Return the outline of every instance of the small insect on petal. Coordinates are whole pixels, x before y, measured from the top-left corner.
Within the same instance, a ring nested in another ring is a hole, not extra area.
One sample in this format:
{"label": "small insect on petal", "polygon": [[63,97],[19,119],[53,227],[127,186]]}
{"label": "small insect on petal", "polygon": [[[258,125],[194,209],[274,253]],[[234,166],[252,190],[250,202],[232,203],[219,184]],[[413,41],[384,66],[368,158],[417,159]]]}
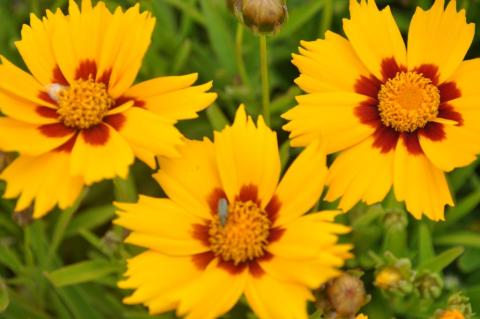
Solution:
{"label": "small insect on petal", "polygon": [[52,83],[48,88],[48,94],[53,100],[58,101],[59,97],[59,93],[66,87],[57,83]]}
{"label": "small insect on petal", "polygon": [[224,226],[225,226],[228,216],[228,203],[226,199],[225,198],[221,198],[218,202],[217,211],[220,221],[221,225]]}

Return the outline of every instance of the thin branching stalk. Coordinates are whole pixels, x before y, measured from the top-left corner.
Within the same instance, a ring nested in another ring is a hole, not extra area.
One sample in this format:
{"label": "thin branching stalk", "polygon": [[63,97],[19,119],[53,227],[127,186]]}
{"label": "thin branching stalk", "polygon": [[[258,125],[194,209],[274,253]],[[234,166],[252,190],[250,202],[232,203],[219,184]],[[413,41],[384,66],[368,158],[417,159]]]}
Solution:
{"label": "thin branching stalk", "polygon": [[269,82],[268,65],[268,61],[267,40],[266,35],[260,35],[260,52],[261,70],[262,92],[262,102],[263,114],[266,124],[270,126],[270,89]]}

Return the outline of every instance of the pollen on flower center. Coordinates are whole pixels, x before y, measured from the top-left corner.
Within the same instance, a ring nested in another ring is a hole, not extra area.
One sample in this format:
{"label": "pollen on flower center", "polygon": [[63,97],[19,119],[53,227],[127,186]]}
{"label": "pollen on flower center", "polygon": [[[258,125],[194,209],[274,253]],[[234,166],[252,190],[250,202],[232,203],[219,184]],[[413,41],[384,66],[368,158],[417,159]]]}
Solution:
{"label": "pollen on flower center", "polygon": [[399,72],[396,76],[382,85],[378,95],[380,116],[383,124],[400,132],[412,132],[419,128],[424,127],[428,122],[433,120],[437,117],[440,100],[440,91],[431,81],[431,80],[416,72]]}
{"label": "pollen on flower center", "polygon": [[87,80],[78,79],[69,86],[59,90],[55,87],[56,98],[58,105],[57,113],[59,114],[59,118],[66,126],[79,129],[87,129],[100,123],[107,112],[114,103],[113,99],[108,94],[105,84],[96,82],[90,78]]}
{"label": "pollen on flower center", "polygon": [[242,202],[236,201],[228,206],[228,212],[225,220],[220,214],[213,219],[209,229],[209,240],[212,252],[217,256],[226,261],[232,262],[236,265],[263,256],[268,240],[271,223],[265,211],[252,201]]}

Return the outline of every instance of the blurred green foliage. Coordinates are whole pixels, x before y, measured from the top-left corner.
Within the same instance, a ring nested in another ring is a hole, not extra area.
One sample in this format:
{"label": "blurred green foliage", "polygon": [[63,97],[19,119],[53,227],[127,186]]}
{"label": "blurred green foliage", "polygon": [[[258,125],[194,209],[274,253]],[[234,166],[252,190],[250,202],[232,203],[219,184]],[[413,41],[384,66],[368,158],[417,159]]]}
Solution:
{"label": "blurred green foliage", "polygon": [[[26,214],[12,217],[13,201],[0,200],[0,318],[31,318],[36,319],[59,318],[91,319],[110,318],[140,319],[149,317],[144,307],[123,305],[120,299],[128,293],[115,287],[124,269],[124,259],[139,251],[122,245],[123,230],[110,224],[114,215],[112,182],[106,181],[91,187],[70,223],[66,224],[66,212],[55,211],[42,220],[31,222]],[[372,298],[364,312],[374,319],[403,318],[428,318],[440,307],[445,306],[448,296],[458,290],[464,291],[470,298],[475,312],[480,313],[480,179],[476,163],[449,174],[449,181],[456,200],[456,206],[447,210],[447,221],[442,223],[416,222],[409,215],[404,227],[391,229],[384,221],[386,212],[379,204],[370,208],[359,205],[350,213],[341,217],[342,222],[352,225],[353,231],[345,240],[355,243],[355,257],[348,266],[365,270],[363,279]],[[151,11],[157,20],[151,46],[146,56],[138,80],[159,76],[198,72],[201,82],[214,80],[214,90],[220,94],[217,103],[197,119],[179,124],[180,129],[192,139],[212,135],[212,129],[220,129],[231,120],[238,105],[244,102],[251,114],[258,115],[260,108],[259,46],[256,36],[245,29],[240,43],[237,22],[227,9],[223,0],[106,0],[109,7],[127,7],[139,2],[143,9]],[[301,92],[292,83],[298,73],[290,62],[291,53],[297,52],[300,40],[312,40],[322,36],[327,29],[341,33],[342,18],[348,16],[348,0],[288,0],[289,20],[277,35],[269,38],[269,53],[272,99],[272,127],[278,131],[284,166],[298,151],[289,149],[286,132],[282,132],[280,114],[295,105],[294,97]],[[409,258],[415,270],[441,274],[444,285],[439,298],[425,301],[417,296],[391,299],[373,286],[374,260],[372,252],[380,259],[385,250],[395,251],[399,257]],[[40,16],[48,9],[66,8],[68,0],[13,0],[0,2],[0,52],[16,64],[25,67],[13,44],[19,38],[22,24],[28,23],[30,11]],[[409,22],[416,6],[429,7],[431,0],[400,0],[396,1],[378,1],[379,6],[391,5],[402,33],[407,34]],[[149,175],[153,172],[142,163],[135,163],[132,176],[140,194],[161,195],[161,191]],[[480,0],[459,0],[458,5],[467,9],[468,20],[480,26]],[[239,53],[239,42],[247,73],[243,80],[239,75],[236,58]],[[480,57],[479,31],[467,57]],[[244,305],[240,304],[227,318],[246,318]],[[174,318],[173,313],[155,318]],[[5,186],[0,184],[0,194]]]}

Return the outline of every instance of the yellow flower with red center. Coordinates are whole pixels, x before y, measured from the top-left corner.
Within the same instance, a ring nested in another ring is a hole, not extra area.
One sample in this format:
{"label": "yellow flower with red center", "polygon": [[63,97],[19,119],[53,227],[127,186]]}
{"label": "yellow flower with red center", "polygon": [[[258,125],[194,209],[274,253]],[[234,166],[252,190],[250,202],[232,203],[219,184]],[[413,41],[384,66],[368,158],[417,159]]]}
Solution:
{"label": "yellow flower with red center", "polygon": [[281,318],[286,317],[307,318],[306,300],[314,300],[309,288],[316,288],[339,273],[338,269],[349,256],[350,245],[337,244],[338,235],[350,231],[347,227],[333,222],[338,211],[324,211],[304,215],[315,203],[321,194],[326,173],[325,150],[317,143],[313,143],[295,160],[280,182],[280,160],[276,134],[266,126],[261,117],[256,124],[246,114],[244,108],[240,106],[233,125],[214,135],[214,140],[188,141],[180,149],[181,157],[173,159],[160,158],[160,171],[154,176],[169,198],[141,197],[138,203],[118,203],[119,215],[116,223],[133,231],[125,241],[148,249],[129,260],[125,280],[119,283],[121,288],[135,289],[134,293],[123,301],[130,304],[143,303],[154,314],[176,309],[179,316],[205,319],[218,317],[232,308],[243,294],[259,318]]}
{"label": "yellow flower with red center", "polygon": [[477,102],[480,90],[476,84],[480,73],[480,59],[462,61],[474,37],[474,24],[467,24],[464,11],[456,12],[456,1],[451,1],[446,8],[444,0],[437,0],[427,12],[418,8],[411,21],[408,36],[408,50],[389,8],[379,10],[373,0],[359,2],[350,0],[350,18],[343,22],[346,38],[332,32],[327,32],[324,40],[302,42],[299,55],[294,55],[293,62],[302,73],[296,82],[307,94],[297,98],[298,105],[283,115],[290,121],[284,128],[291,133],[292,146],[306,146],[322,134],[327,141],[327,153],[341,152],[334,162],[327,178],[328,192],[326,199],[332,201],[341,198],[339,206],[347,211],[360,200],[370,204],[382,201],[393,185],[396,198],[405,202],[408,210],[418,219],[424,214],[434,220],[444,220],[444,205],[454,205],[443,173],[471,163],[480,151],[480,107]]}
{"label": "yellow flower with red center", "polygon": [[155,168],[155,155],[178,156],[177,146],[182,144],[182,134],[173,126],[178,120],[194,118],[198,112],[214,101],[216,94],[205,92],[211,87],[211,83],[198,86],[190,86],[198,79],[196,74],[181,76],[157,78],[133,85],[148,46],[155,21],[148,12],[140,13],[138,4],[124,12],[119,7],[112,14],[101,1],[93,7],[90,0],[83,0],[80,8],[74,1],[70,1],[69,14],[65,16],[59,9],[54,13],[47,11],[47,15],[41,20],[32,14],[30,24],[23,27],[21,40],[15,43],[31,74],[22,71],[3,57],[0,67],[0,110],[5,116],[0,119],[0,150],[20,152],[20,156],[0,175],[7,183],[5,197],[14,198],[20,195],[16,208],[17,212],[30,205],[35,199],[34,217],[41,217],[58,203],[61,208],[69,207],[78,196],[83,186],[108,178],[126,177],[129,167],[137,157]]}

